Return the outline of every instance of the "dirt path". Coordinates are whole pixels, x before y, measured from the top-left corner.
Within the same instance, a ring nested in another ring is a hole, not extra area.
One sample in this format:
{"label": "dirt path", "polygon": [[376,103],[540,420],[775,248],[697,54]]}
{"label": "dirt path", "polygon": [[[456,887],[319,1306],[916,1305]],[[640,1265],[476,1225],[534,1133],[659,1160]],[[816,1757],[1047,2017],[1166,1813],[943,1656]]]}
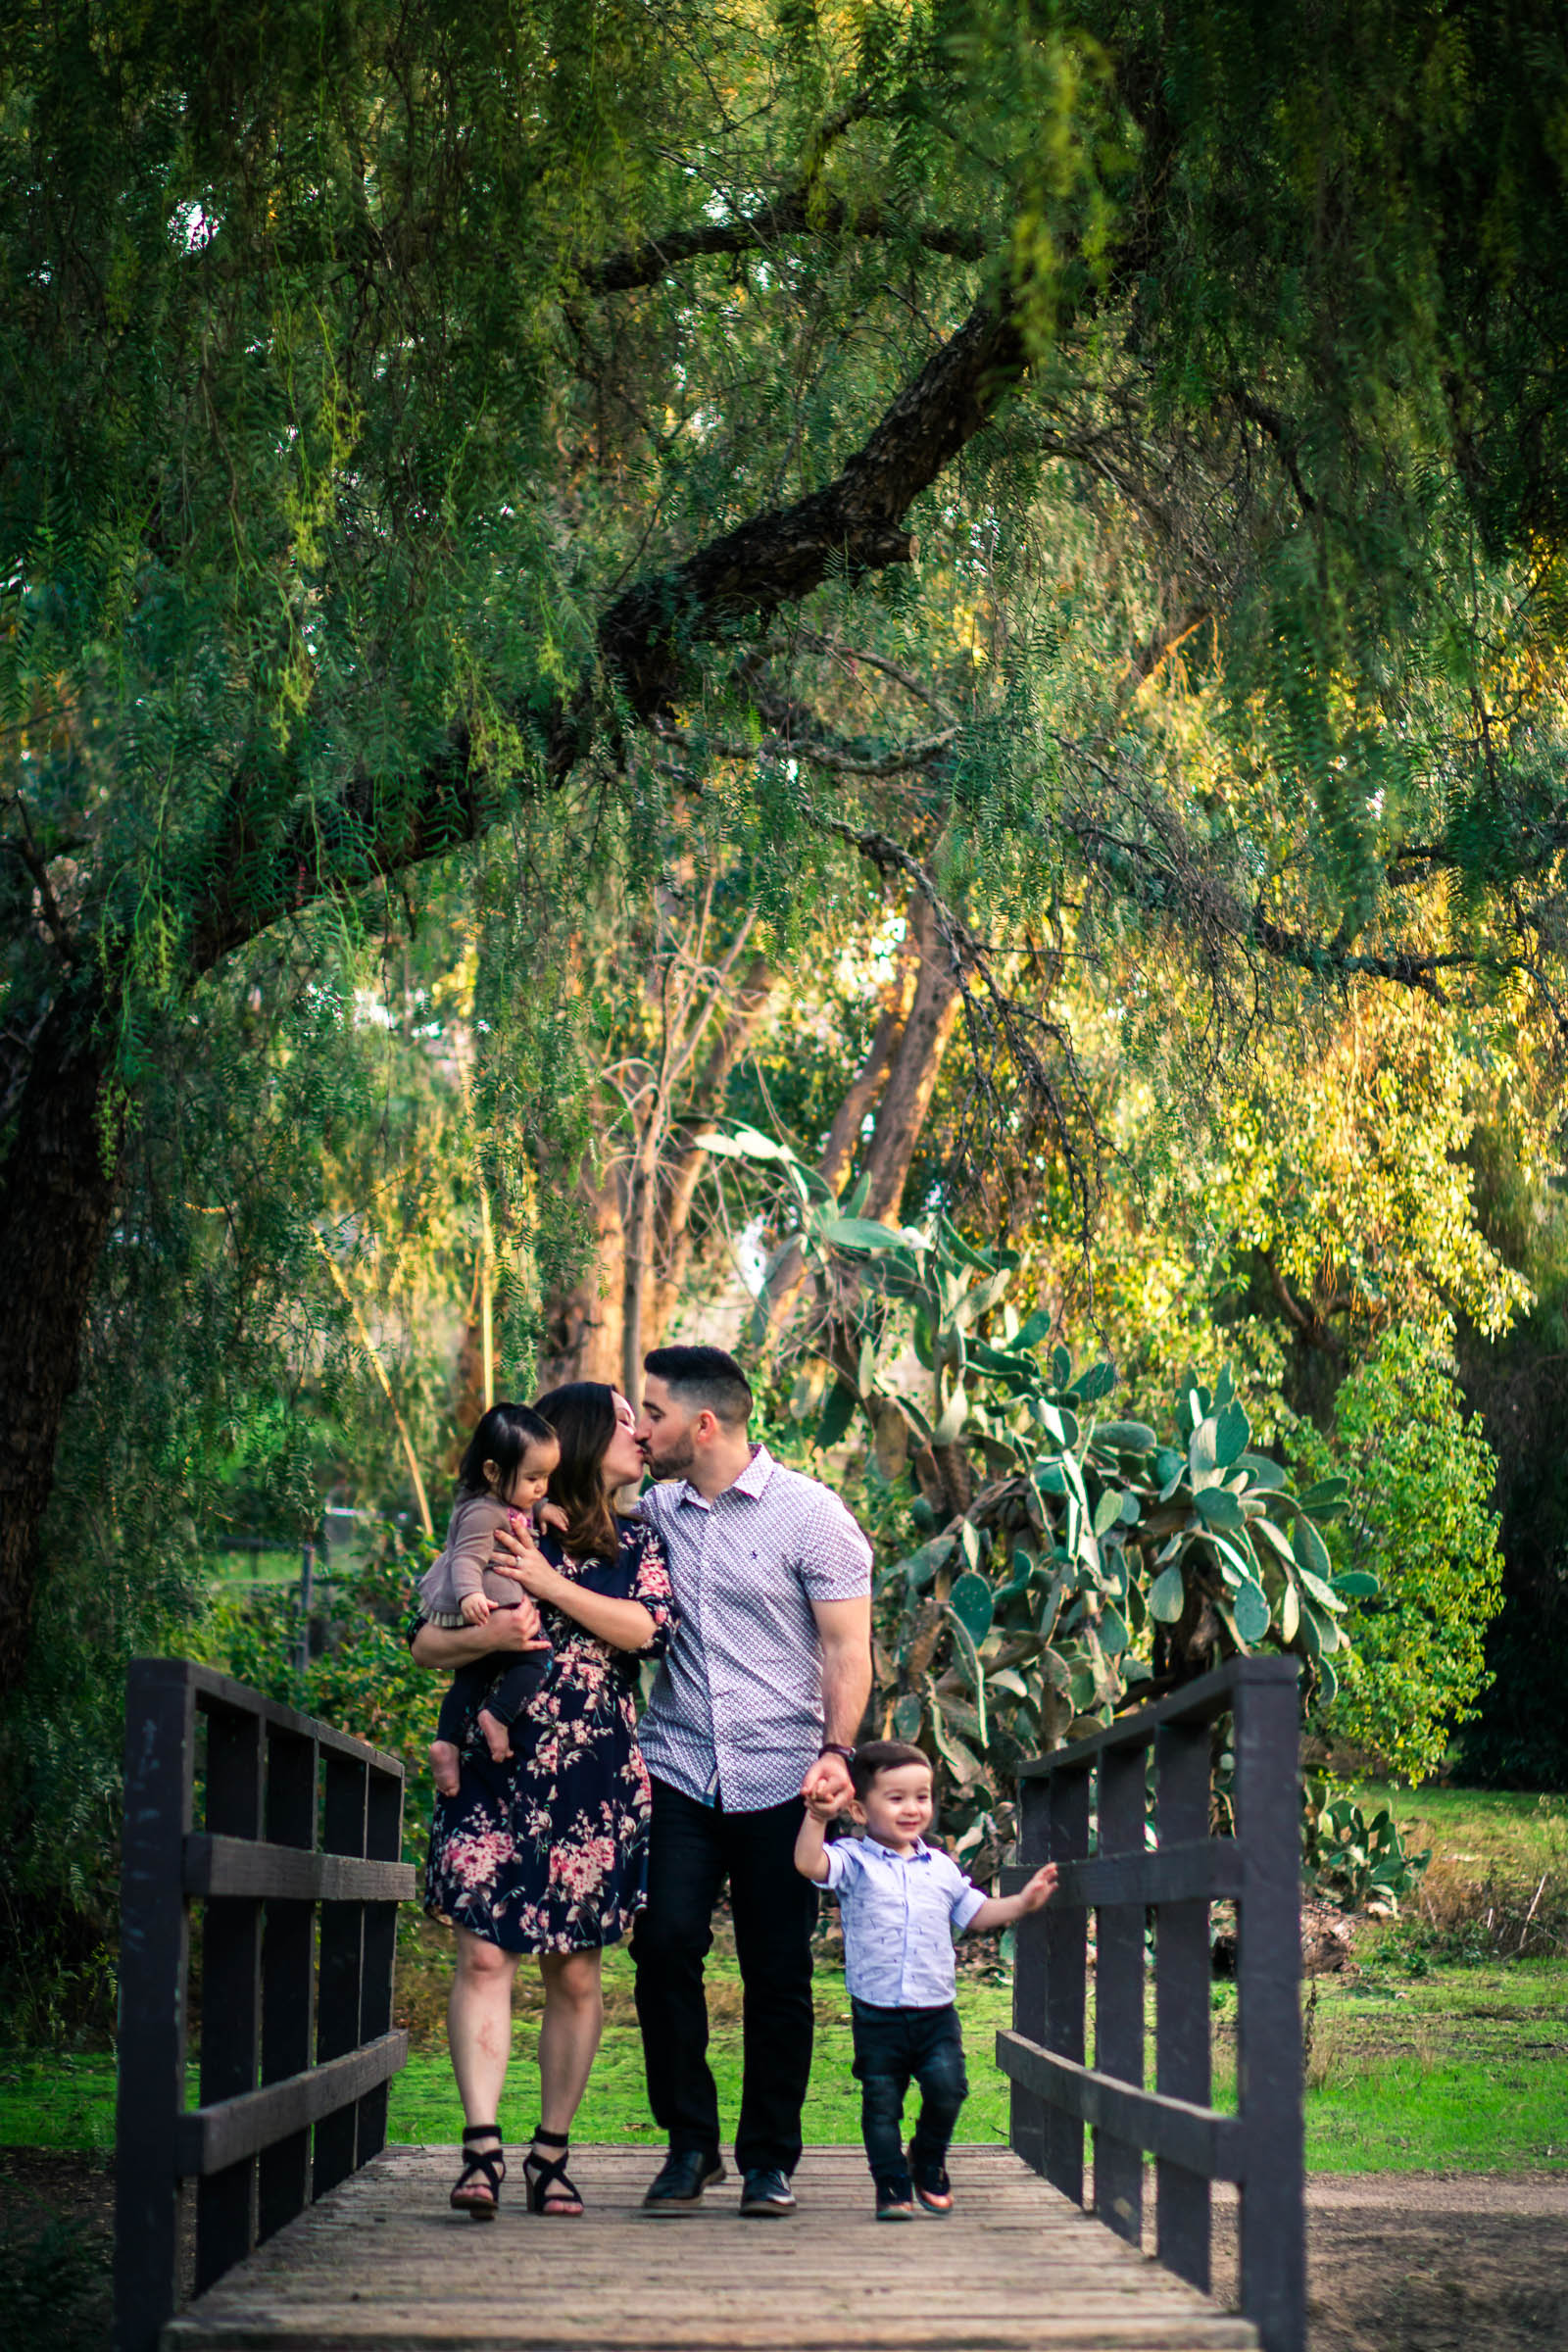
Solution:
{"label": "dirt path", "polygon": [[[1309,2352],[1529,2352],[1568,2346],[1568,2176],[1313,2176],[1308,2184]],[[1236,2206],[1231,2194],[1215,2213],[1215,2287],[1227,2295],[1235,2282]]]}

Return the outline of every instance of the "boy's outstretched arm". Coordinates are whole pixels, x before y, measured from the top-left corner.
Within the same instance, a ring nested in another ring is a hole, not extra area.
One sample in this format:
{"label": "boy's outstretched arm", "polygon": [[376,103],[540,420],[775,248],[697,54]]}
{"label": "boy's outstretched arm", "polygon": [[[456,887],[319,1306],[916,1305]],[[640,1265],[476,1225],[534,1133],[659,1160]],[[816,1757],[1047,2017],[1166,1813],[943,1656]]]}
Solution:
{"label": "boy's outstretched arm", "polygon": [[1044,1907],[1055,1890],[1059,1874],[1056,1864],[1049,1864],[1037,1872],[1021,1890],[1012,1896],[988,1898],[968,1921],[963,1933],[989,1933],[1007,1927],[1020,1917]]}
{"label": "boy's outstretched arm", "polygon": [[801,1874],[816,1884],[825,1884],[829,1874],[825,1846],[825,1829],[835,1809],[824,1800],[810,1799],[797,1838],[794,1856],[795,1866]]}

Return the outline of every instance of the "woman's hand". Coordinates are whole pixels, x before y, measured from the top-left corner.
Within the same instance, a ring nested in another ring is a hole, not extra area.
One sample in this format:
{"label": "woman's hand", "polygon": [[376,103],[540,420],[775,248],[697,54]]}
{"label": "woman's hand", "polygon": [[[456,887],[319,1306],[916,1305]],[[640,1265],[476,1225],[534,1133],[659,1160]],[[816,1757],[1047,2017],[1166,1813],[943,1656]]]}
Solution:
{"label": "woman's hand", "polygon": [[554,1597],[567,1582],[545,1558],[531,1539],[509,1527],[496,1530],[495,1544],[506,1557],[496,1565],[498,1572],[520,1585],[524,1591],[535,1597]]}

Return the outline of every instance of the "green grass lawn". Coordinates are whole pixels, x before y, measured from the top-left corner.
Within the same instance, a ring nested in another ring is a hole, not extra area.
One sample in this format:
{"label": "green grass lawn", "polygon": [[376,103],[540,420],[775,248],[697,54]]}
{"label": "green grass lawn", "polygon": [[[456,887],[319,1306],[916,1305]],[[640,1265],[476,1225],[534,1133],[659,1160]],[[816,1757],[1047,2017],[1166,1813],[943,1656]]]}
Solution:
{"label": "green grass lawn", "polygon": [[[1568,1963],[1531,1962],[1506,1967],[1439,1969],[1410,1984],[1321,1980],[1313,2015],[1307,2113],[1308,2164],[1319,2172],[1568,2170]],[[108,2056],[19,2056],[0,2060],[0,2144],[107,2150],[113,2139],[114,2062]],[[640,2044],[629,2011],[629,1960],[619,1951],[607,1959],[611,2021],[576,2131],[582,2139],[657,2143],[643,2092]],[[842,1976],[824,1966],[817,1974],[818,2040],[805,2126],[808,2142],[854,2142],[858,2137],[858,2102]],[[959,2129],[967,2141],[1005,2138],[1008,2088],[992,2062],[992,2035],[1011,2018],[1009,1986],[965,1979],[959,1987],[973,2089]],[[438,2048],[418,2052],[393,2085],[390,2122],[394,2141],[456,2142],[462,2125],[449,2070]],[[502,2124],[509,2140],[523,2138],[536,2118],[533,2064],[537,2018],[519,2014]],[[712,2044],[726,2129],[733,2127],[739,2092],[739,2029],[732,2017],[720,2017]],[[1229,2105],[1234,2089],[1234,1993],[1216,1987],[1214,2024],[1217,2103]],[[720,1961],[714,1969],[715,2009],[734,2010],[734,1964]]]}

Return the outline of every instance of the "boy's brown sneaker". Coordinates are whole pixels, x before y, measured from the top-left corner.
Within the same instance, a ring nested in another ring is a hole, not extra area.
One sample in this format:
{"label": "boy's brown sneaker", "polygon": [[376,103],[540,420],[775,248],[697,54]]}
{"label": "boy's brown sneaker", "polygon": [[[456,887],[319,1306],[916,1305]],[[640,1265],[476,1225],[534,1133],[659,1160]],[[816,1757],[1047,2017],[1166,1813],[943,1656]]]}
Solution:
{"label": "boy's brown sneaker", "polygon": [[875,2185],[876,2193],[876,2218],[878,2222],[900,2222],[912,2221],[914,2217],[910,2180],[907,2176],[877,2179]]}
{"label": "boy's brown sneaker", "polygon": [[952,2212],[954,2202],[949,2175],[943,2163],[917,2162],[911,2150],[909,2158],[914,2193],[924,2211],[943,2219]]}

